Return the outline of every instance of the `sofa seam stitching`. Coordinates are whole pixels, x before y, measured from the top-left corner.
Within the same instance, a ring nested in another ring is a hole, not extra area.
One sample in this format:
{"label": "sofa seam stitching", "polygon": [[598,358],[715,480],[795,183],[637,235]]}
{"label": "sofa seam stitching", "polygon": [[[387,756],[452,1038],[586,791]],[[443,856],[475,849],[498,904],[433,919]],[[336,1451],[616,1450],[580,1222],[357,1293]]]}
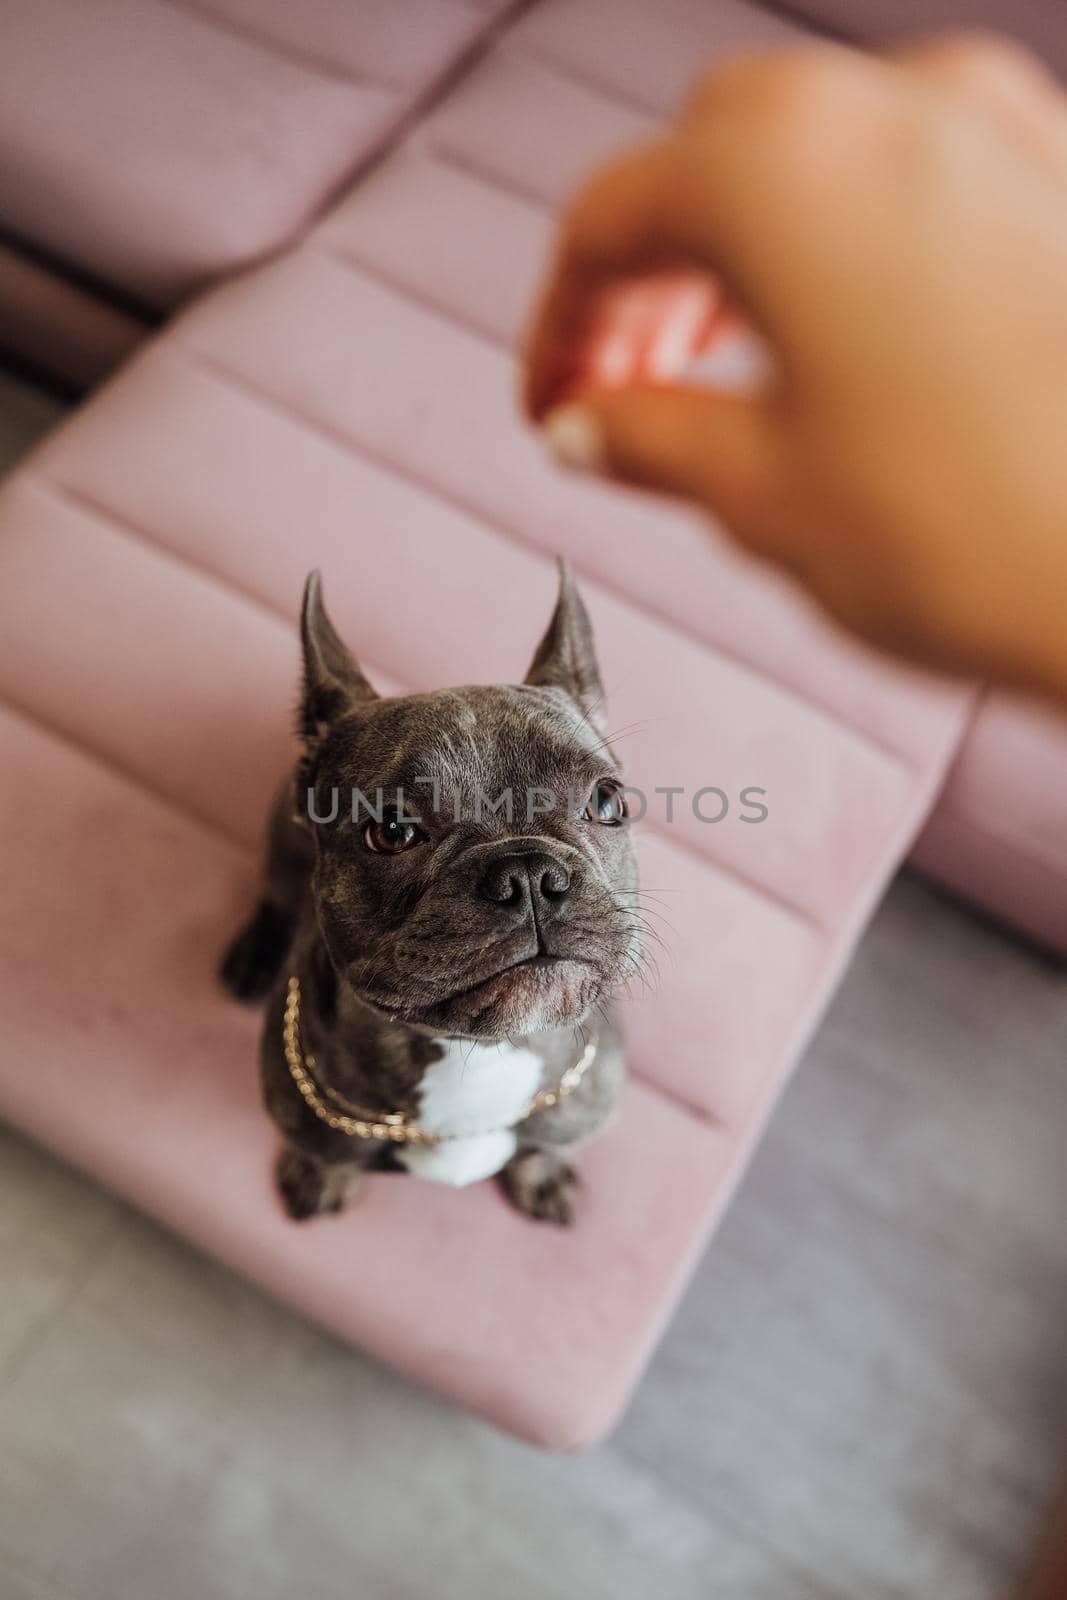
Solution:
{"label": "sofa seam stitching", "polygon": [[521,37],[509,39],[499,53],[505,58],[529,60],[540,69],[570,85],[629,113],[635,114],[659,124],[665,123],[671,117],[671,111],[646,101],[615,84],[593,76],[583,67],[572,63],[548,46]]}
{"label": "sofa seam stitching", "polygon": [[475,157],[449,141],[447,133],[438,133],[431,119],[416,130],[416,139],[427,148],[441,164],[480,182],[484,185],[527,205],[553,220],[558,220],[560,207],[520,180],[508,176],[483,164]]}
{"label": "sofa seam stitching", "polygon": [[992,844],[1003,846],[1025,856],[1028,864],[1067,874],[1067,859],[1053,848],[1047,849],[1015,829],[995,825],[979,813],[968,814],[964,807],[954,802],[951,795],[945,794],[936,814],[936,819],[964,827]]}
{"label": "sofa seam stitching", "polygon": [[402,96],[411,89],[400,81],[377,76],[372,73],[333,66],[321,56],[290,46],[233,19],[203,7],[194,0],[162,0],[172,11],[186,16],[207,29],[223,36],[239,40],[269,56],[286,61],[322,81],[357,88],[364,87]]}
{"label": "sofa seam stitching", "polygon": [[19,699],[8,686],[0,687],[0,705],[18,719],[35,728],[54,742],[66,747],[94,763],[131,788],[140,791],[155,803],[174,813],[181,819],[241,855],[255,860],[255,847],[242,841],[214,819],[205,816],[185,802],[152,784],[140,774],[97,745],[81,738],[36,708]]}
{"label": "sofa seam stitching", "polygon": [[397,296],[441,320],[448,322],[506,357],[514,357],[514,347],[508,340],[464,313],[458,313],[443,300],[427,292],[402,282],[396,275],[367,260],[355,249],[347,245],[343,248],[322,243],[316,238],[311,238],[305,246],[306,253],[325,259],[346,271],[365,276]]}

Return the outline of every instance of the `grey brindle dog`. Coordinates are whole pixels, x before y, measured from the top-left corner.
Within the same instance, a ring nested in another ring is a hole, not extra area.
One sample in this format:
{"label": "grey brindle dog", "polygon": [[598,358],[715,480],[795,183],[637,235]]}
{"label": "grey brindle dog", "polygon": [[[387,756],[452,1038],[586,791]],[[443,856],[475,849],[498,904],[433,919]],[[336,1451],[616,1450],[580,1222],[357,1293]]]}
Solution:
{"label": "grey brindle dog", "polygon": [[264,1100],[284,1139],[276,1176],[286,1210],[296,1220],[341,1208],[363,1170],[389,1167],[457,1186],[496,1174],[512,1204],[532,1219],[571,1222],[577,1176],[566,1154],[608,1119],[625,1075],[621,1043],[608,1003],[639,965],[641,942],[636,870],[619,767],[605,735],[603,699],[589,619],[573,580],[561,563],[558,603],[523,685],[465,687],[387,699],[373,690],[324,611],[318,573],[307,582],[302,617],[304,675],[300,722],[304,758],[280,797],[270,827],[263,899],[223,960],[222,979],[243,1000],[270,994],[262,1051]]}

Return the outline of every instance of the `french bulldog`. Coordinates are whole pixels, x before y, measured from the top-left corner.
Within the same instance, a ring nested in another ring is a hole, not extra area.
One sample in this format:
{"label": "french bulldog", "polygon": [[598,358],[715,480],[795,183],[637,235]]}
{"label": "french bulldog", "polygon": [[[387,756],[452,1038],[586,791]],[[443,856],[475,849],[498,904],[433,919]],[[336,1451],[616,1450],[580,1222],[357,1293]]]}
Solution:
{"label": "french bulldog", "polygon": [[270,995],[261,1052],[265,1104],[283,1138],[276,1179],[287,1215],[298,1220],[341,1209],[367,1169],[387,1168],[456,1186],[495,1176],[512,1205],[533,1220],[571,1223],[578,1178],[566,1155],[609,1119],[624,1077],[623,1049],[610,1002],[642,963],[642,919],[621,771],[605,729],[603,696],[588,614],[568,569],[561,562],[558,602],[522,685],[462,687],[390,698],[376,693],[326,615],[318,573],[308,578],[302,607],[303,686],[298,720],[302,755],[271,816],[261,903],[222,961],[221,976],[233,994],[248,1001]]}

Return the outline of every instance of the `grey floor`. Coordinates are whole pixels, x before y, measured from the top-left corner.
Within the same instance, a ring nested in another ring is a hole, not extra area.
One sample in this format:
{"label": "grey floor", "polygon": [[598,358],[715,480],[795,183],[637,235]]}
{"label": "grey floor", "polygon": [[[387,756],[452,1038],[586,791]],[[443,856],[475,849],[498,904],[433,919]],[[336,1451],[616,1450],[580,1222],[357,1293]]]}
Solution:
{"label": "grey floor", "polygon": [[[890,894],[623,1426],[610,1443],[579,1459],[545,1458],[460,1415],[284,1312],[14,1135],[0,1132],[0,1600],[377,1600],[377,1596],[467,1600],[681,1600],[985,1600],[1005,1593],[1025,1558],[1067,1456],[1067,982],[1060,972],[906,878]],[[59,410],[24,386],[0,377],[0,465],[12,461]]]}

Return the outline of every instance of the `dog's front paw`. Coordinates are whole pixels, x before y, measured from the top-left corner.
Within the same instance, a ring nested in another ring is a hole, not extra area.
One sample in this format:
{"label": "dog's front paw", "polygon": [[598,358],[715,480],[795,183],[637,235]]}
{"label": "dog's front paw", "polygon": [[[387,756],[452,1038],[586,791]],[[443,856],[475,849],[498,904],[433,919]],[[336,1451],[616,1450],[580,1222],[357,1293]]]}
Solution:
{"label": "dog's front paw", "polygon": [[254,1002],[268,994],[288,954],[293,933],[293,918],[288,912],[264,899],[260,904],[251,920],[232,941],[220,965],[219,974],[222,982],[237,999]]}
{"label": "dog's front paw", "polygon": [[277,1188],[287,1215],[294,1221],[304,1221],[318,1214],[322,1208],[323,1187],[321,1170],[317,1164],[298,1151],[287,1147],[280,1153],[276,1167]]}
{"label": "dog's front paw", "polygon": [[276,1184],[286,1213],[293,1221],[306,1221],[314,1216],[341,1211],[353,1193],[360,1175],[353,1168],[325,1166],[288,1145],[280,1152],[276,1167]]}
{"label": "dog's front paw", "polygon": [[557,1154],[547,1150],[529,1149],[517,1153],[500,1172],[500,1182],[506,1196],[517,1210],[535,1220],[568,1227],[574,1220],[574,1196],[581,1183],[577,1171]]}

